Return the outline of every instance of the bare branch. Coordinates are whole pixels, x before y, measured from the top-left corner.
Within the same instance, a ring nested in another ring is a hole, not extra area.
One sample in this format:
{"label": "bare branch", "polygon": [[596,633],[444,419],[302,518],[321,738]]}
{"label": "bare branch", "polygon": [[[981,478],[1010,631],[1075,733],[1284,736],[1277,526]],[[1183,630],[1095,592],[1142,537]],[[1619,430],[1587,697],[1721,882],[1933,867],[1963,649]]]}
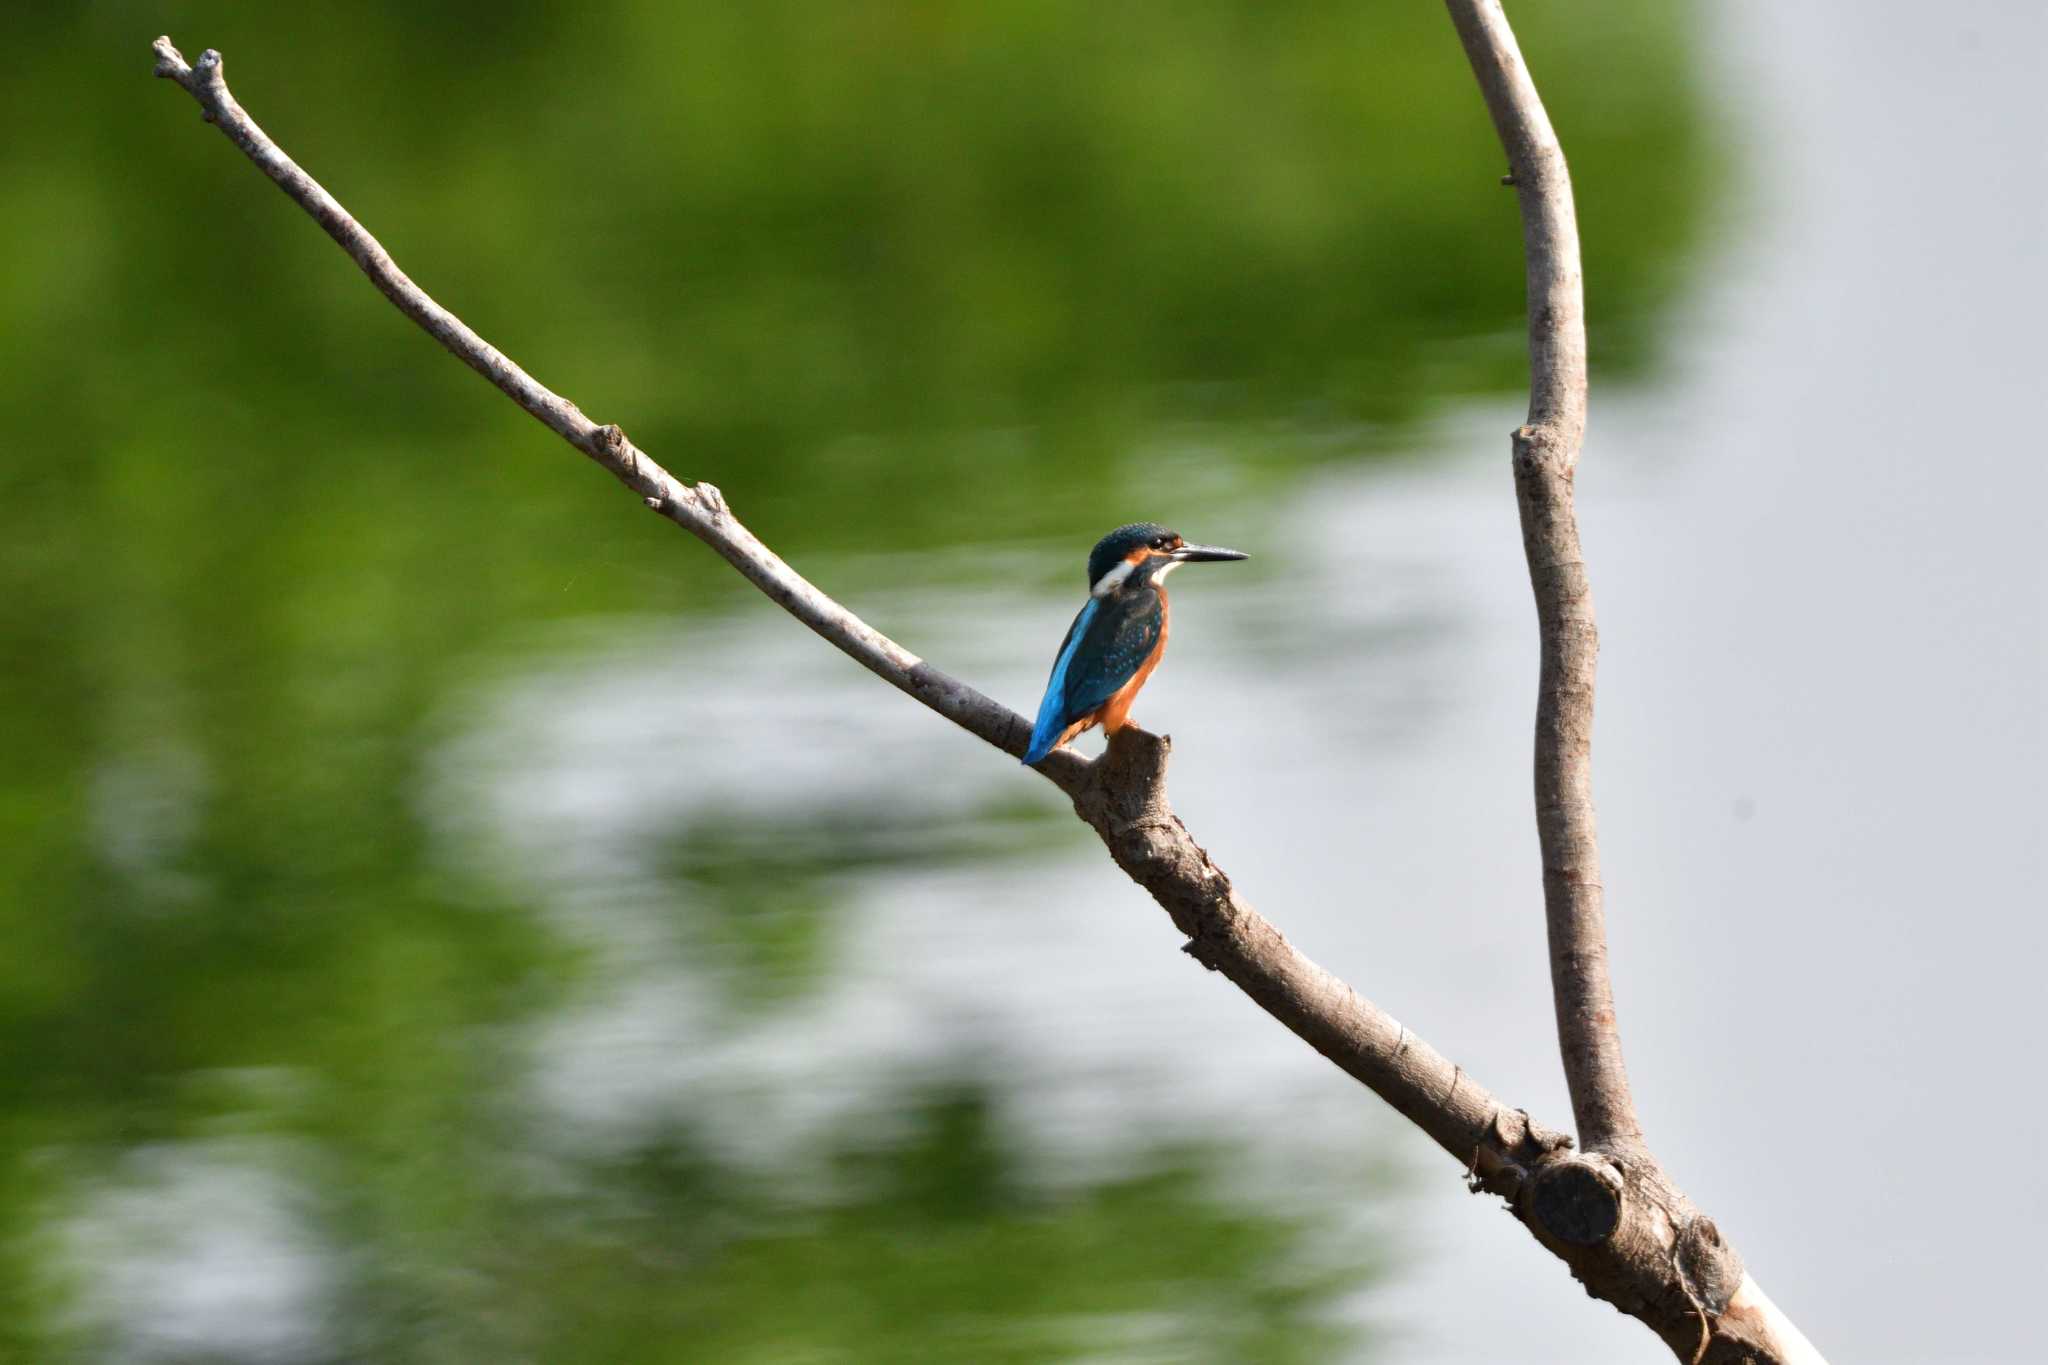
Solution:
{"label": "bare branch", "polygon": [[[1417,1125],[1457,1160],[1476,1188],[1491,1191],[1596,1294],[1649,1324],[1684,1359],[1692,1359],[1707,1323],[1706,1362],[1818,1362],[1819,1358],[1746,1275],[1739,1258],[1639,1147],[1623,1082],[1618,1124],[1580,1123],[1617,1139],[1614,1150],[1576,1154],[1569,1138],[1504,1105],[1402,1025],[1300,953],[1243,899],[1170,809],[1163,786],[1170,741],[1128,728],[1095,763],[1061,750],[1038,766],[1101,837],[1116,863],[1159,902],[1188,941],[1185,949]],[[1573,1037],[1613,1036],[1603,956],[1557,971],[1559,923],[1600,948],[1599,893],[1584,775],[1591,694],[1591,621],[1570,513],[1570,466],[1583,424],[1584,379],[1575,246],[1567,188],[1561,229],[1531,230],[1532,343],[1540,376],[1530,426],[1516,435],[1517,478],[1544,631],[1544,712],[1539,714],[1538,781],[1556,981],[1579,983],[1570,999],[1600,1007],[1567,1027],[1563,985],[1557,993],[1575,1108],[1582,1092],[1610,1095],[1597,1068],[1573,1063]],[[640,495],[646,505],[702,539],[787,612],[887,682],[1000,750],[1021,755],[1030,728],[1024,718],[923,662],[803,579],[740,524],[712,484],[681,482],[632,444],[617,426],[595,424],[504,356],[405,277],[380,244],[248,118],[226,88],[217,51],[188,64],[166,38],[156,39],[156,73],[181,85],[220,129],[324,228],[399,309],[535,417]],[[1528,86],[1496,6],[1450,3],[1463,31],[1497,44],[1497,68]],[[1543,124],[1550,160],[1514,161],[1527,212],[1539,162],[1563,185],[1563,162]],[[1546,263],[1570,257],[1570,280],[1538,283],[1536,241],[1541,235]],[[1505,110],[1521,97],[1502,84]]]}
{"label": "bare branch", "polygon": [[1667,1177],[1645,1144],[1626,1075],[1610,985],[1590,762],[1598,637],[1574,511],[1573,484],[1585,427],[1587,380],[1581,263],[1573,195],[1565,158],[1499,0],[1445,0],[1508,158],[1524,228],[1531,381],[1527,423],[1512,434],[1512,459],[1524,544],[1538,612],[1541,644],[1534,772],[1553,994],[1562,1063],[1585,1156],[1548,1165],[1532,1188],[1534,1223],[1592,1292],[1643,1319],[1690,1365],[1713,1361],[1821,1362],[1821,1355],[1750,1277],[1739,1255]]}
{"label": "bare branch", "polygon": [[[326,190],[279,148],[236,102],[225,83],[221,54],[210,49],[189,65],[166,36],[155,40],[156,75],[175,81],[198,101],[206,120],[213,123],[332,237],[391,302],[459,359],[501,389],[514,402],[639,494],[645,504],[706,542],[780,606],[872,672],[980,738],[1014,756],[1023,754],[1031,726],[1020,716],[936,669],[867,625],[791,569],[732,516],[717,488],[707,483],[683,484],[632,444],[618,426],[592,423],[574,403],[549,390],[432,298],[401,270],[381,244]],[[1071,754],[1056,754],[1040,767],[1064,789],[1078,781],[1083,764]]]}
{"label": "bare branch", "polygon": [[1538,611],[1541,641],[1534,775],[1554,1003],[1561,1055],[1581,1144],[1589,1152],[1639,1149],[1642,1135],[1625,1071],[1610,984],[1590,761],[1598,638],[1573,507],[1573,480],[1586,420],[1586,352],[1579,242],[1566,160],[1498,0],[1446,0],[1509,160],[1524,226],[1532,393],[1527,424],[1513,434],[1513,464],[1525,549]]}
{"label": "bare branch", "polygon": [[[1067,750],[1055,751],[1037,769],[1071,797],[1080,816],[1095,828],[1120,866],[1167,910],[1197,959],[1220,972],[1283,1024],[1407,1116],[1492,1189],[1513,1193],[1533,1160],[1570,1142],[1501,1103],[1406,1028],[1298,951],[1242,898],[1172,812],[1163,789],[1169,741],[1133,729],[1122,732],[1105,760],[1092,763]],[[1023,754],[1031,725],[1023,717],[920,660],[801,577],[738,521],[715,486],[678,480],[630,442],[617,426],[593,424],[575,405],[543,386],[419,288],[368,231],[264,133],[230,95],[215,50],[188,65],[166,37],[155,40],[156,72],[193,95],[205,115],[333,238],[398,309],[548,427],[641,495],[644,502],[709,545],[780,606],[869,670],[969,732],[1012,755]]]}

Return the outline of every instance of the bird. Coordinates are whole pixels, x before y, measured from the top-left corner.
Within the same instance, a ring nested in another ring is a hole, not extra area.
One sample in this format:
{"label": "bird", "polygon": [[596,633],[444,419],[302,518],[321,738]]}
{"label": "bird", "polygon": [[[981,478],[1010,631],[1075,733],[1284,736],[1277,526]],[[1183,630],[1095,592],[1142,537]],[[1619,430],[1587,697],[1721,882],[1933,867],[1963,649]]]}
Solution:
{"label": "bird", "polygon": [[1077,735],[1098,724],[1111,736],[1127,725],[1131,704],[1158,664],[1167,641],[1169,608],[1164,579],[1184,563],[1239,561],[1250,557],[1243,552],[1214,546],[1188,544],[1179,534],[1158,523],[1142,522],[1117,527],[1095,545],[1088,560],[1089,597],[1073,621],[1056,656],[1022,763],[1034,766]]}

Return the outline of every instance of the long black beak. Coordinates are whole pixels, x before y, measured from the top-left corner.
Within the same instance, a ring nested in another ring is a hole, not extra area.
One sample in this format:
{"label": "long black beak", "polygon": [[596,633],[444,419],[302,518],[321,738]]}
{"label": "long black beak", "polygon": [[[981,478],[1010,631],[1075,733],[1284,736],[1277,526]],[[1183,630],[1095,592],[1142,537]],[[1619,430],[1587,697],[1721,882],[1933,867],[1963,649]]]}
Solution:
{"label": "long black beak", "polygon": [[1184,545],[1172,552],[1171,558],[1179,562],[1217,562],[1240,561],[1250,558],[1246,553],[1222,547],[1199,545]]}

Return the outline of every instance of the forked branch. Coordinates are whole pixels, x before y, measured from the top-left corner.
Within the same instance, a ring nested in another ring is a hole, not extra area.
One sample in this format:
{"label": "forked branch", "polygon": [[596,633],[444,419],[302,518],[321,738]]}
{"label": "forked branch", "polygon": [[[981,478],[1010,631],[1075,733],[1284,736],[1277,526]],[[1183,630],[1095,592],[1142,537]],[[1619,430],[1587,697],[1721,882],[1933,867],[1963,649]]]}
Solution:
{"label": "forked branch", "polygon": [[[1470,1172],[1473,1186],[1505,1196],[1509,1209],[1601,1296],[1644,1320],[1686,1357],[1699,1324],[1714,1322],[1715,1360],[1745,1358],[1720,1349],[1737,1346],[1758,1362],[1819,1359],[1758,1348],[1759,1334],[1741,1326],[1767,1307],[1734,1256],[1648,1160],[1621,1148],[1584,1159],[1571,1151],[1571,1139],[1504,1105],[1424,1041],[1302,954],[1248,904],[1171,811],[1163,784],[1169,741],[1127,729],[1096,762],[1058,751],[1037,769],[1062,789],[1123,870],[1157,900],[1187,939],[1186,950],[1418,1126]],[[1022,754],[1030,727],[1023,717],[933,667],[878,632],[796,573],[738,521],[715,486],[678,480],[630,442],[617,425],[593,423],[573,404],[540,384],[407,278],[375,238],[256,125],[230,94],[214,50],[189,65],[166,37],[155,42],[156,74],[178,83],[222,131],[333,238],[398,309],[531,414],[638,494],[647,506],[704,541],[780,606],[870,671],[964,729],[1009,754]],[[1583,336],[1578,340],[1577,425],[1532,410],[1532,444],[1575,453],[1583,412]],[[1584,748],[1546,789],[1539,732],[1539,790],[1583,795]],[[1564,481],[1563,524],[1569,530],[1569,459],[1550,460]],[[1591,865],[1559,863],[1568,885]],[[1592,876],[1592,932],[1598,943],[1598,885]],[[1551,694],[1550,628],[1546,617],[1546,695]],[[1569,564],[1584,597],[1574,537]],[[1618,1135],[1620,1128],[1593,1124],[1588,1130]],[[1605,997],[1604,963],[1593,977]],[[1571,410],[1567,383],[1557,411]],[[1547,887],[1552,839],[1545,833]],[[1575,712],[1555,723],[1569,733]]]}

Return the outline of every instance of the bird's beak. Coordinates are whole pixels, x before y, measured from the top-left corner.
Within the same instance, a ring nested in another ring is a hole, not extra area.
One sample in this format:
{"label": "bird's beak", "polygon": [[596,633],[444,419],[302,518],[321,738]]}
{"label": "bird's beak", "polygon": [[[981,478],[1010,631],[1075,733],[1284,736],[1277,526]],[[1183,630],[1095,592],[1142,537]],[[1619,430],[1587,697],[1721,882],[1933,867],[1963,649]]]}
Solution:
{"label": "bird's beak", "polygon": [[1171,553],[1171,558],[1176,562],[1216,562],[1239,561],[1250,558],[1246,553],[1222,547],[1199,545],[1184,545]]}

